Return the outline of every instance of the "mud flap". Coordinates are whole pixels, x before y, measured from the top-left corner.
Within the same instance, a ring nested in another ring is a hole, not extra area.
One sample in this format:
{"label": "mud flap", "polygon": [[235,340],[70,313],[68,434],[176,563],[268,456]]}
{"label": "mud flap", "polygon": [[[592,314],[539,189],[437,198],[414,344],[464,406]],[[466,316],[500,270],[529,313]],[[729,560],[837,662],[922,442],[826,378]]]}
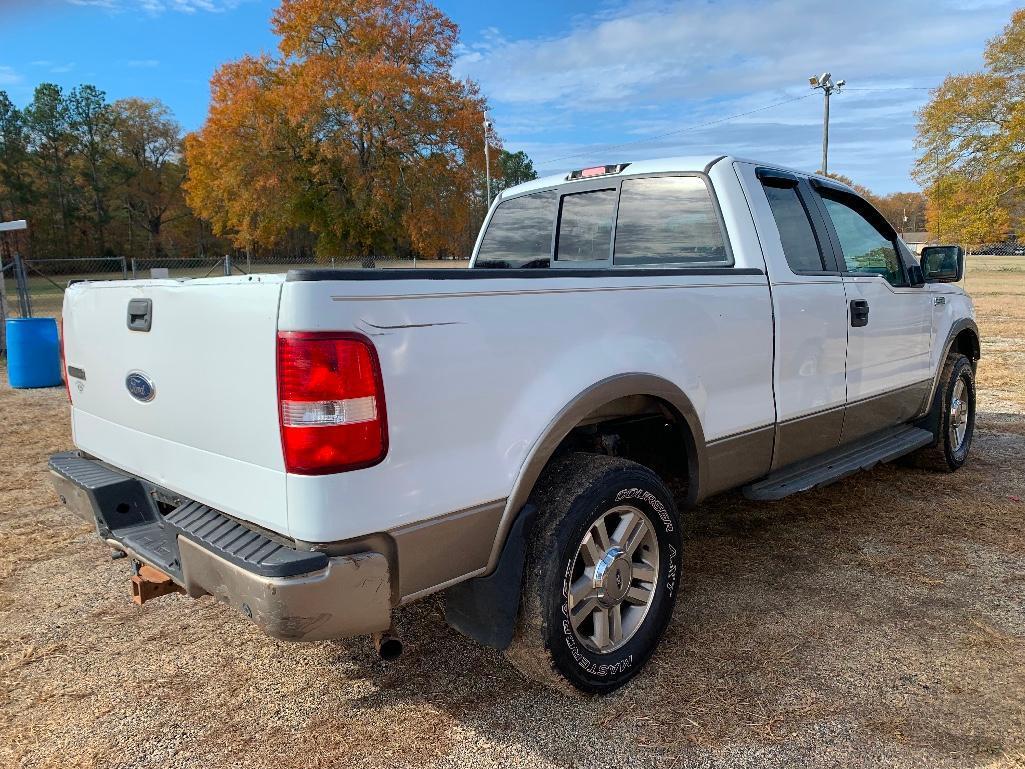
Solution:
{"label": "mud flap", "polygon": [[467,580],[448,589],[445,594],[445,616],[448,624],[463,634],[484,645],[501,651],[508,647],[514,634],[520,603],[526,544],[537,514],[536,508],[528,503],[520,512],[510,529],[495,571],[490,575]]}

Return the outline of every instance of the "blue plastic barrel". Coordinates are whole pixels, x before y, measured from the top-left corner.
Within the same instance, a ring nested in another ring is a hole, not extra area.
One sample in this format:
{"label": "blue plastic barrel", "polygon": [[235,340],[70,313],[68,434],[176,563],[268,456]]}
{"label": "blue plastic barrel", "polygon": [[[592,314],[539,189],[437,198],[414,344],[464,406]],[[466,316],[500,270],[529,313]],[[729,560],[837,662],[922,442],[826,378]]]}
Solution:
{"label": "blue plastic barrel", "polygon": [[11,388],[31,388],[57,386],[62,384],[59,346],[57,326],[54,318],[15,318],[6,320],[6,333],[8,357],[8,377]]}

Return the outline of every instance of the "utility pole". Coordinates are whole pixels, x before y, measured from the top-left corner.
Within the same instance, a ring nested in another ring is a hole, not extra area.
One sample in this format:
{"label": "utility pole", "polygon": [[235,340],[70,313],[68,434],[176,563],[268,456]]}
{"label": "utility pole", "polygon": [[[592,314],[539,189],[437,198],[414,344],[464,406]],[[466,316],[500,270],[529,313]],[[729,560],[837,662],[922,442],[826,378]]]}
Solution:
{"label": "utility pole", "polygon": [[486,176],[486,196],[488,209],[490,209],[491,201],[490,174],[489,141],[489,135],[493,125],[488,118],[485,110],[483,123],[484,143],[484,149]]}
{"label": "utility pole", "polygon": [[833,81],[830,73],[826,72],[819,76],[811,76],[808,81],[813,89],[822,89],[824,96],[823,141],[821,174],[828,175],[828,150],[830,107],[830,97],[834,90],[839,93],[846,84],[845,80]]}

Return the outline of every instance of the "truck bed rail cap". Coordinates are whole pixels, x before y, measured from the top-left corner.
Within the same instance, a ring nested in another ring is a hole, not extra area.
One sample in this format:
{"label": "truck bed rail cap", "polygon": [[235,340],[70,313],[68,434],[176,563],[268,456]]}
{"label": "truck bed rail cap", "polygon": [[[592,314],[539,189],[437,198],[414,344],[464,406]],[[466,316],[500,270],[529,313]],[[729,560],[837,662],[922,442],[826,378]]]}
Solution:
{"label": "truck bed rail cap", "polygon": [[637,268],[613,268],[596,269],[550,268],[433,268],[336,269],[332,268],[294,269],[287,273],[286,282],[326,281],[451,280],[597,278],[690,276],[714,276],[737,275],[756,276],[765,274],[760,268],[721,267]]}

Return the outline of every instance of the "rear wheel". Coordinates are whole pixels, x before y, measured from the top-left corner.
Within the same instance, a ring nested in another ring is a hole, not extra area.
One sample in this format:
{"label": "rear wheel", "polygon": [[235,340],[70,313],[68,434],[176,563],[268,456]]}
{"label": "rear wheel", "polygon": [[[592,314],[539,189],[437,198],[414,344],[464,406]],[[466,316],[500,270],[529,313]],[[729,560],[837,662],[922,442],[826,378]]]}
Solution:
{"label": "rear wheel", "polygon": [[590,454],[572,454],[551,464],[532,495],[540,514],[528,550],[524,579],[524,593],[515,637],[505,655],[526,676],[565,689],[572,687],[585,692],[606,692],[621,686],[636,674],[654,651],[672,613],[680,568],[681,545],[677,513],[670,493],[650,468],[622,459]]}

